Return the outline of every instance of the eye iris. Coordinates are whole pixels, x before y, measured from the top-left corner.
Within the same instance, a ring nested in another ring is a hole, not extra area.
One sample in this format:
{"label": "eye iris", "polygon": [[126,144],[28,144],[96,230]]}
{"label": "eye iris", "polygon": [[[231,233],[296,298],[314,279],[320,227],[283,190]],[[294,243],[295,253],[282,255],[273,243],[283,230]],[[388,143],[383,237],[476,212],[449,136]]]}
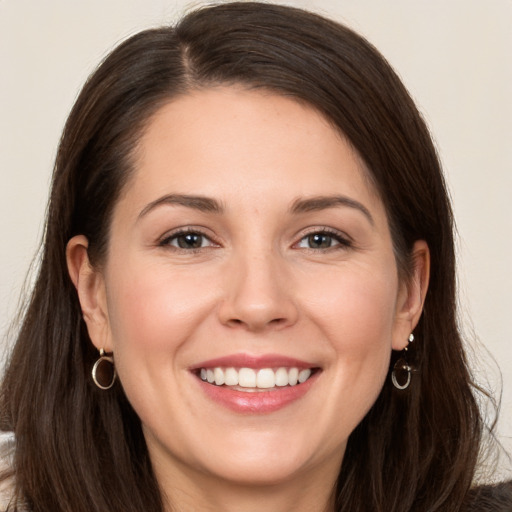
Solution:
{"label": "eye iris", "polygon": [[312,248],[327,248],[331,247],[332,243],[332,238],[326,234],[316,233],[309,236],[308,239],[309,246]]}
{"label": "eye iris", "polygon": [[196,248],[200,248],[202,245],[202,235],[194,233],[188,233],[178,237],[177,242],[179,247],[185,249]]}

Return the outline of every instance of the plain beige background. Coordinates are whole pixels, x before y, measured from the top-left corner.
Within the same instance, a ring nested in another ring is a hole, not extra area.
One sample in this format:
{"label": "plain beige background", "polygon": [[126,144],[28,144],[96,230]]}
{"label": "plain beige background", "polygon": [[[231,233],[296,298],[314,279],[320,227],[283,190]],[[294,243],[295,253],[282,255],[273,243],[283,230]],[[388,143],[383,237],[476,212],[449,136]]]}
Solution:
{"label": "plain beige background", "polygon": [[[499,373],[492,357],[499,363],[503,376],[503,399],[499,433],[504,445],[512,452],[512,334],[509,322],[512,312],[512,216],[510,209],[512,176],[512,0],[295,0],[287,3],[320,12],[346,23],[364,35],[380,49],[404,80],[433,132],[452,194],[458,228],[459,278],[462,325],[472,348],[470,354],[480,379],[486,381],[499,393]],[[8,325],[14,314],[24,278],[41,236],[52,164],[63,123],[84,80],[113,45],[140,29],[172,21],[185,10],[206,3],[180,0],[0,0],[0,338],[5,343],[9,342]]]}

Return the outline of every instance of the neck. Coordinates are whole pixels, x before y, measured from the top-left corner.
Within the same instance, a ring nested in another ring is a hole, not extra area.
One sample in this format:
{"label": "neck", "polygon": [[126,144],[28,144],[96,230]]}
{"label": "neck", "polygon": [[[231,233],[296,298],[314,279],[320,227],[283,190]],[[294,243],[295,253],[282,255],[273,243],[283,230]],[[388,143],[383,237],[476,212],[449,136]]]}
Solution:
{"label": "neck", "polygon": [[291,492],[279,486],[273,487],[262,486],[258,488],[240,488],[240,486],[218,486],[214,491],[202,489],[193,495],[180,489],[172,489],[167,498],[166,512],[217,512],[221,510],[225,512],[286,512],[334,512],[333,501],[330,488],[329,495],[320,496],[317,488],[313,494],[306,489],[298,496],[295,489]]}
{"label": "neck", "polygon": [[339,459],[327,474],[323,468],[297,475],[281,482],[263,483],[233,482],[203,473],[192,472],[186,467],[176,468],[172,471],[163,471],[164,468],[154,465],[157,479],[163,492],[166,512],[230,512],[334,512],[334,492],[340,463]]}

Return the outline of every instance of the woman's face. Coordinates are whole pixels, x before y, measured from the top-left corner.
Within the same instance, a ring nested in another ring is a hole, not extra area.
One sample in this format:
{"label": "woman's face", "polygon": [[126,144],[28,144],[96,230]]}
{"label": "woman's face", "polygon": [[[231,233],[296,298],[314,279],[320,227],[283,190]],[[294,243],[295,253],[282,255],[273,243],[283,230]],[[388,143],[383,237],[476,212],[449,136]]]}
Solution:
{"label": "woman's face", "polygon": [[315,110],[275,94],[226,87],[194,92],[170,102],[154,116],[139,144],[134,174],[114,210],[108,256],[101,273],[96,273],[95,307],[85,315],[94,344],[114,353],[116,368],[128,398],[141,420],[156,473],[201,476],[238,482],[267,483],[285,481],[301,475],[334,476],[339,469],[347,439],[375,401],[386,379],[391,350],[403,348],[418,316],[418,290],[399,282],[390,233],[383,204],[370,184],[363,163],[344,138]]}

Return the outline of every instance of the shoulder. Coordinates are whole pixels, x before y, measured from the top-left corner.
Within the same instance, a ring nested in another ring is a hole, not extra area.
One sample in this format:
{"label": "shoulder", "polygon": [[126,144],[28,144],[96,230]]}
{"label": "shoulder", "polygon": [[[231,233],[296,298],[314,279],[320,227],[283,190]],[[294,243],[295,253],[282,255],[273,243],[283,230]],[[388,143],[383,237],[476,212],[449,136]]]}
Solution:
{"label": "shoulder", "polygon": [[466,505],[463,509],[463,512],[512,512],[512,481],[491,485],[485,485],[477,487],[471,490],[466,501]]}
{"label": "shoulder", "polygon": [[13,468],[12,464],[15,440],[13,433],[0,432],[0,512],[6,511],[8,506],[14,504],[13,500],[15,491],[15,481],[13,473]]}

